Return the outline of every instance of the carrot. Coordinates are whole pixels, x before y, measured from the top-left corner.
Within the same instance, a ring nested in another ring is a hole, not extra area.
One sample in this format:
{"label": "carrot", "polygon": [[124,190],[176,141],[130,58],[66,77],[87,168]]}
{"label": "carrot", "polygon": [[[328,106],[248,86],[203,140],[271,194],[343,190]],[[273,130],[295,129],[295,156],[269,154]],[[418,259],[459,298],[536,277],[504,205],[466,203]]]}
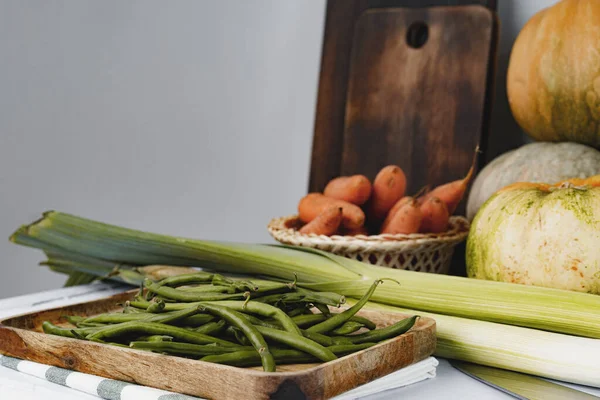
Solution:
{"label": "carrot", "polygon": [[406,177],[403,171],[399,166],[391,165],[383,168],[377,175],[373,183],[372,192],[369,207],[369,218],[377,222],[383,220],[389,211],[398,200],[404,196],[406,187]]}
{"label": "carrot", "polygon": [[433,197],[437,197],[446,204],[449,214],[452,215],[463,198],[466,191],[467,187],[474,175],[475,167],[478,153],[480,148],[476,147],[475,154],[471,166],[466,176],[462,179],[451,182],[437,187],[419,198],[418,201],[421,206],[423,204],[429,199]]}
{"label": "carrot", "polygon": [[362,205],[367,202],[371,194],[371,184],[368,178],[363,175],[354,175],[352,176],[335,178],[328,183],[324,191],[324,195],[330,197],[341,200],[343,200],[356,205]]}
{"label": "carrot", "polygon": [[405,204],[395,213],[387,226],[381,232],[385,234],[409,234],[418,232],[422,221],[422,213],[418,205],[416,200],[413,199]]}
{"label": "carrot", "polygon": [[430,189],[429,185],[426,185],[419,190],[414,196],[405,196],[398,200],[390,210],[387,215],[382,225],[382,230],[386,228],[396,212],[404,205],[408,202],[413,200],[417,198],[423,194],[428,192]]}
{"label": "carrot", "polygon": [[431,197],[421,205],[420,208],[423,218],[421,223],[420,232],[427,233],[438,233],[447,231],[449,220],[449,212],[445,203],[436,197]]}
{"label": "carrot", "polygon": [[357,206],[342,200],[335,199],[327,197],[320,193],[310,193],[300,200],[298,207],[299,217],[301,221],[308,223],[315,219],[320,214],[328,208],[335,207],[342,208],[342,225],[349,229],[356,229],[364,225],[365,219],[364,212]]}
{"label": "carrot", "polygon": [[396,203],[390,210],[381,226],[381,231],[385,230],[394,216],[398,211],[400,209],[406,204],[415,200],[413,197],[409,196],[405,196],[396,202]]}
{"label": "carrot", "polygon": [[329,236],[334,234],[338,229],[342,220],[342,207],[329,207],[310,222],[302,227],[298,232],[305,234],[310,234],[325,235]]}

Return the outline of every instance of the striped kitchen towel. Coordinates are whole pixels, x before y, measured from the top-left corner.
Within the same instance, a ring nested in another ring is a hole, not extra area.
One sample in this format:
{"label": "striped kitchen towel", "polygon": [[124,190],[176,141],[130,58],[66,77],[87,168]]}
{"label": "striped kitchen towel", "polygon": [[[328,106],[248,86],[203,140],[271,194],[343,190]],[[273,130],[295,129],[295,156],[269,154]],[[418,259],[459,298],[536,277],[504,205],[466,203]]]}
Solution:
{"label": "striped kitchen towel", "polygon": [[[11,369],[92,395],[107,400],[191,400],[200,398],[133,384],[121,381],[109,379],[42,364],[0,355],[0,365]],[[335,397],[334,400],[344,400],[357,399],[385,391],[410,385],[414,383],[435,377],[436,368],[439,362],[434,358],[430,357],[422,361],[404,368],[386,376]],[[2,392],[0,384],[0,393]]]}
{"label": "striped kitchen towel", "polygon": [[77,372],[65,369],[5,356],[0,355],[0,365],[27,374],[95,396],[103,399],[112,400],[195,400],[199,398],[133,384],[121,381],[114,380]]}

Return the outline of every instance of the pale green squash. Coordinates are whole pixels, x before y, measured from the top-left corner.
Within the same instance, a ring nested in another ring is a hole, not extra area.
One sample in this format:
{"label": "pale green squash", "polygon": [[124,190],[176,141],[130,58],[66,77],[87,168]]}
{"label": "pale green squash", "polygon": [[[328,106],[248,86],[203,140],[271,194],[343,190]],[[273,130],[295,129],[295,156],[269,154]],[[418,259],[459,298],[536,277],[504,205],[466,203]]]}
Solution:
{"label": "pale green squash", "polygon": [[570,184],[548,189],[530,186],[504,189],[492,196],[481,208],[473,220],[467,242],[466,257],[467,273],[469,277],[593,293],[600,294],[600,187],[576,187]]}
{"label": "pale green squash", "polygon": [[573,178],[586,178],[600,173],[600,151],[585,145],[574,143],[545,143],[541,142],[528,144],[498,156],[482,169],[474,181],[468,196],[467,209],[467,218],[471,221],[484,202],[500,189],[508,185],[518,182],[557,182]]}

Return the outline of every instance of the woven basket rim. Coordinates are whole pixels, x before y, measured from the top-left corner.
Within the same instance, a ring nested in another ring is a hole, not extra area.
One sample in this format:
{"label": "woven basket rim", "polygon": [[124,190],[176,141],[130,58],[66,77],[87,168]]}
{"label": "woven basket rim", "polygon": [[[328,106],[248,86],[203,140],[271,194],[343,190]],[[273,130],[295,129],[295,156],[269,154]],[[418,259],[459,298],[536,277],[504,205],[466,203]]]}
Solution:
{"label": "woven basket rim", "polygon": [[324,245],[349,246],[382,251],[399,250],[406,247],[412,247],[418,245],[454,245],[464,240],[468,234],[470,225],[467,219],[461,216],[451,216],[449,222],[449,228],[446,232],[438,233],[392,234],[346,236],[336,235],[330,236],[311,234],[303,234],[293,228],[289,227],[288,223],[298,221],[298,215],[291,215],[272,219],[267,226],[269,232],[277,241],[288,244],[293,241],[301,243],[305,246],[318,245]]}

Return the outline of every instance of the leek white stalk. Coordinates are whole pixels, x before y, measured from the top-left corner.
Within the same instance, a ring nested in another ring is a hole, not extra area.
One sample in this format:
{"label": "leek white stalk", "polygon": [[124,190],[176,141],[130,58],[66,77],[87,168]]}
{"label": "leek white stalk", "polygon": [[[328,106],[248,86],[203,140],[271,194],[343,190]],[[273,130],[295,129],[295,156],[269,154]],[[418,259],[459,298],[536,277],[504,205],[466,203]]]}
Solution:
{"label": "leek white stalk", "polygon": [[[591,386],[600,387],[600,340],[573,336],[508,325],[393,307],[371,302],[365,306],[369,309],[378,309],[428,317],[435,319],[437,343],[435,355],[440,357],[465,361],[478,364],[520,372],[563,381]],[[348,299],[348,305],[354,304],[356,300]]]}

